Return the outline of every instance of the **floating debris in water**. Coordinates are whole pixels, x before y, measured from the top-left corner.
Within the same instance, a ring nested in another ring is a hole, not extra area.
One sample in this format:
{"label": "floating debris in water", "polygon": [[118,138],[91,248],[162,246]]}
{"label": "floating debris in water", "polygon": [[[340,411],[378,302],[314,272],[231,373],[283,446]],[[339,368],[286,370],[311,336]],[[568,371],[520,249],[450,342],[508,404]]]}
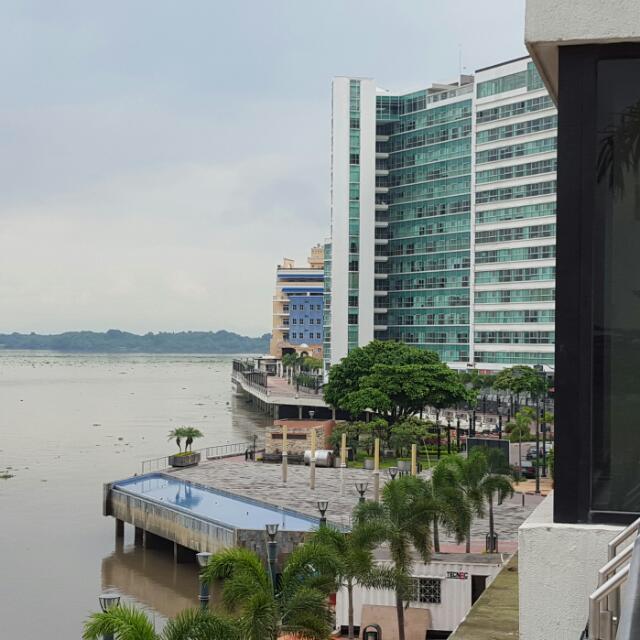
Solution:
{"label": "floating debris in water", "polygon": [[0,479],[9,479],[14,477],[14,475],[12,474],[7,473],[4,473],[0,474]]}

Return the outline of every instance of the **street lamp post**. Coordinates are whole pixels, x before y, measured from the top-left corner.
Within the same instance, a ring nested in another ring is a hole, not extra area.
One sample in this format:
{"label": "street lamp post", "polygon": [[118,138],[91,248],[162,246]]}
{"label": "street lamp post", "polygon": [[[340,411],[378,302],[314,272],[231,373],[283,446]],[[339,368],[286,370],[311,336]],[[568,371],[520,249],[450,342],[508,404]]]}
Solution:
{"label": "street lamp post", "polygon": [[457,452],[460,453],[460,420],[459,416],[456,420],[456,440]]}
{"label": "street lamp post", "polygon": [[[207,584],[200,573],[200,591],[199,596],[200,608],[204,610],[208,608],[210,597],[208,582]],[[200,568],[204,569],[207,565],[212,554],[208,552],[201,552],[196,554],[197,561]]]}
{"label": "street lamp post", "polygon": [[541,429],[542,431],[542,477],[547,478],[547,471],[546,448],[546,440],[547,426],[545,418],[545,414],[543,412]]}
{"label": "street lamp post", "polygon": [[[120,596],[116,594],[110,593],[103,593],[98,598],[101,610],[105,612],[119,605],[120,601]],[[103,640],[113,640],[114,636],[110,633],[103,635]]]}
{"label": "street lamp post", "polygon": [[357,491],[359,494],[359,503],[364,503],[365,501],[365,494],[368,487],[368,483],[360,481],[355,483],[355,487]]}
{"label": "street lamp post", "polygon": [[321,515],[319,523],[320,527],[327,525],[327,520],[325,516],[329,504],[327,500],[317,500],[317,507]]}
{"label": "street lamp post", "polygon": [[394,480],[398,473],[399,469],[397,466],[392,466],[387,469],[387,472],[391,480]]}
{"label": "street lamp post", "polygon": [[438,422],[436,426],[437,434],[437,459],[440,460],[441,450],[441,429],[439,424]]}
{"label": "street lamp post", "polygon": [[450,456],[451,452],[451,419],[447,417],[447,452]]}
{"label": "street lamp post", "polygon": [[277,544],[276,537],[280,526],[277,524],[267,524],[265,527],[268,537],[268,559],[270,571],[273,592],[276,593],[276,585],[277,575],[276,571],[277,549]]}

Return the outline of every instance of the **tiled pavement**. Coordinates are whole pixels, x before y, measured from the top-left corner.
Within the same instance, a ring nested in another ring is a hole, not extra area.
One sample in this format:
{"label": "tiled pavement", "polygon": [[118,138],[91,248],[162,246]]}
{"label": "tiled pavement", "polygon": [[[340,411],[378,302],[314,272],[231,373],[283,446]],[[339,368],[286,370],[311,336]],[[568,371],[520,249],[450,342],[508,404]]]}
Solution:
{"label": "tiled pavement", "polygon": [[[329,501],[328,520],[343,525],[350,525],[350,515],[358,500],[355,482],[360,481],[368,482],[367,499],[373,499],[373,477],[370,471],[348,468],[344,470],[344,486],[341,492],[340,469],[316,467],[316,486],[313,492],[309,489],[309,467],[288,465],[288,483],[283,485],[281,465],[256,462],[245,462],[243,458],[232,458],[205,462],[195,467],[170,472],[181,478],[280,506],[318,517],[316,502],[322,499]],[[526,495],[524,508],[521,493],[505,501],[501,505],[495,505],[495,524],[499,539],[500,550],[511,551],[517,539],[517,529],[540,501],[542,497]],[[474,520],[472,531],[473,550],[483,550],[485,535],[488,531],[488,517]],[[455,541],[442,532],[443,550],[451,551],[460,550]],[[385,472],[380,473],[381,488],[388,479]]]}

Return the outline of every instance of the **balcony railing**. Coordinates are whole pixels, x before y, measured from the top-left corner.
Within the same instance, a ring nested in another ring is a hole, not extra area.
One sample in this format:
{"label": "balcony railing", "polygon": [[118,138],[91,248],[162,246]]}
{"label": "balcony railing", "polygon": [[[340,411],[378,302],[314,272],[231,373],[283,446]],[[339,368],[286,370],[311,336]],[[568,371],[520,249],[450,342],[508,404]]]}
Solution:
{"label": "balcony railing", "polygon": [[[589,597],[589,616],[588,625],[580,638],[583,640],[634,640],[640,637],[640,538],[637,534],[640,530],[640,517],[621,532],[609,543],[608,550],[609,561],[599,570],[597,588]],[[627,583],[625,599],[622,608],[620,601],[621,587]],[[622,551],[618,552],[619,547],[635,535],[635,542],[626,546]]]}

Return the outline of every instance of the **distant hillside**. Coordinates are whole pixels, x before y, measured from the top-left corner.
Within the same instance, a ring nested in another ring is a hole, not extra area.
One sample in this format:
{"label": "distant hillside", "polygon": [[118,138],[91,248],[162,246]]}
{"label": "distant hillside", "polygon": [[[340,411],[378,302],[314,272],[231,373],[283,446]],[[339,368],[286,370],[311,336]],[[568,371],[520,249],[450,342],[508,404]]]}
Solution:
{"label": "distant hillside", "polygon": [[251,338],[223,330],[214,332],[203,332],[193,331],[173,333],[158,332],[141,335],[115,330],[110,330],[103,333],[87,331],[69,332],[55,335],[23,334],[16,333],[8,334],[0,334],[0,349],[47,350],[70,352],[92,352],[109,353],[128,352],[151,353],[210,353],[214,354],[231,353],[268,353],[270,334],[265,334],[257,338]]}

